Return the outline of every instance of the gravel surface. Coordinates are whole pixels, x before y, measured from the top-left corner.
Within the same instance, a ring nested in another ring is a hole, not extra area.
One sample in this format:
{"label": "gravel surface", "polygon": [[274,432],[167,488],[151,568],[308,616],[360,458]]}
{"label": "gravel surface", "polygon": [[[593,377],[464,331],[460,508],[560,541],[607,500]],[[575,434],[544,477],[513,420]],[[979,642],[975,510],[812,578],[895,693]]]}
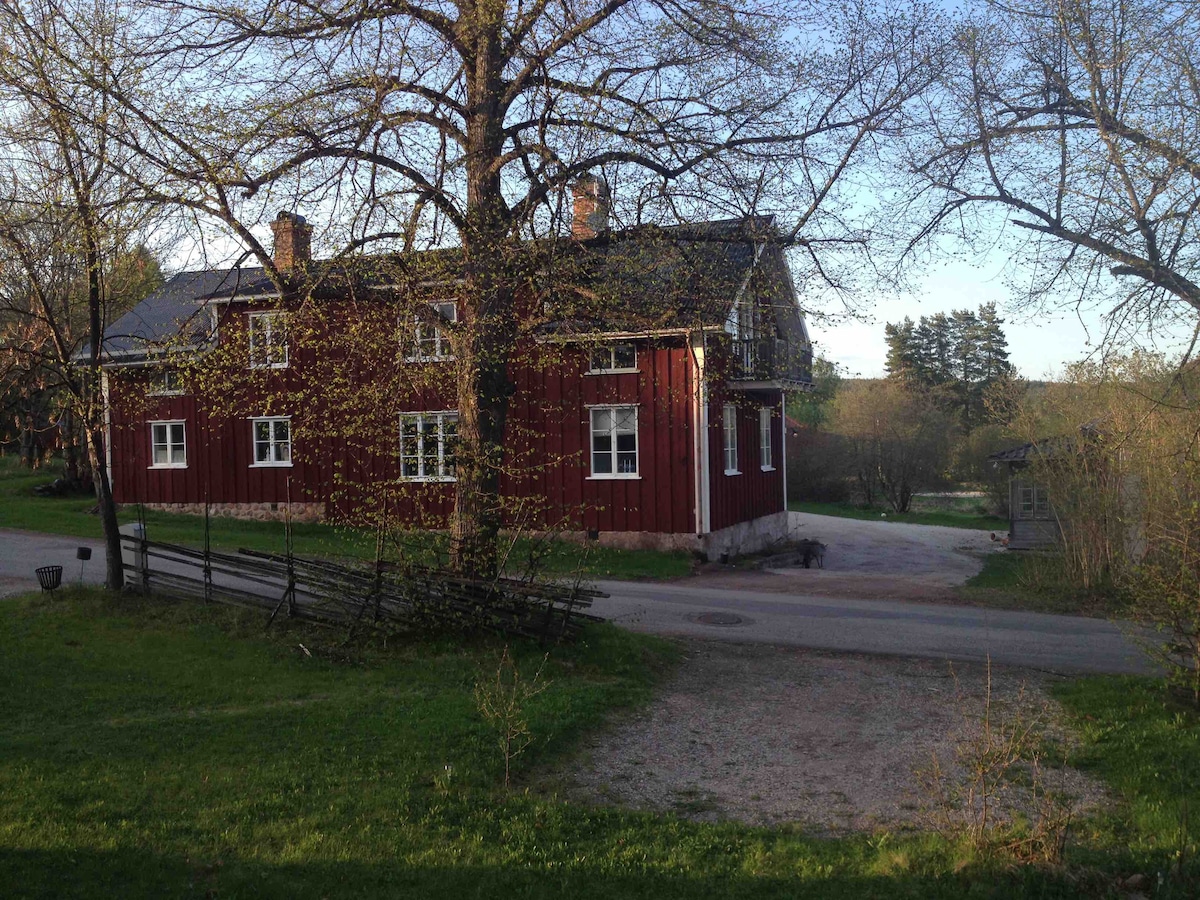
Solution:
{"label": "gravel surface", "polygon": [[956,587],[980,571],[986,553],[1007,551],[985,531],[938,526],[856,519],[792,512],[789,523],[791,539],[817,539],[826,545],[823,569],[789,566],[761,568],[753,571],[710,565],[703,574],[704,586],[845,598],[950,602],[957,599]]}
{"label": "gravel surface", "polygon": [[[955,665],[956,680],[944,662],[690,640],[686,659],[650,708],[598,735],[554,778],[574,799],[668,812],[704,821],[731,819],[762,825],[796,822],[821,834],[921,826],[927,820],[922,805],[923,788],[915,770],[928,767],[935,753],[945,765],[955,760],[956,738],[974,728],[984,707],[986,669],[976,665]],[[1018,701],[1027,713],[1057,712],[1044,693],[1045,674],[993,667],[993,711],[1011,710]],[[1052,783],[1087,807],[1104,801],[1103,789],[1074,769],[1051,770]]]}

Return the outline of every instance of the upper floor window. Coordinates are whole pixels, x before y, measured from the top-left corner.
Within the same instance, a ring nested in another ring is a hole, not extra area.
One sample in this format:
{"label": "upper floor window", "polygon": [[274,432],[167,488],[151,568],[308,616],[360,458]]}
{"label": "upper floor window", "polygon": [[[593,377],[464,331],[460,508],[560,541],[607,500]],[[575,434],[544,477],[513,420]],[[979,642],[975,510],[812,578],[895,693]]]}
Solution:
{"label": "upper floor window", "polygon": [[164,396],[179,395],[185,392],[182,375],[178,369],[163,365],[151,371],[148,394],[155,396]]}
{"label": "upper floor window", "polygon": [[292,443],[289,417],[264,417],[251,419],[254,448],[254,467],[292,466]]}
{"label": "upper floor window", "polygon": [[591,453],[593,478],[633,478],[639,476],[637,406],[597,406],[591,409]]}
{"label": "upper floor window", "polygon": [[151,460],[151,468],[185,468],[187,464],[185,437],[185,423],[181,420],[150,422],[152,451]]}
{"label": "upper floor window", "polygon": [[450,411],[436,412],[404,413],[400,417],[400,442],[401,474],[404,479],[436,481],[453,481],[456,477],[456,454],[458,413]]}
{"label": "upper floor window", "polygon": [[636,348],[634,344],[624,344],[600,345],[591,350],[589,373],[630,372],[636,371],[637,361]]}
{"label": "upper floor window", "polygon": [[284,368],[288,366],[288,347],[286,323],[286,314],[281,312],[258,312],[249,314],[249,341],[250,347],[249,358],[251,368]]}
{"label": "upper floor window", "polygon": [[725,474],[730,475],[741,474],[738,468],[738,444],[737,421],[737,407],[733,404],[725,404],[723,410],[723,433],[724,467]]}
{"label": "upper floor window", "polygon": [[760,407],[759,412],[760,465],[762,471],[770,471],[774,470],[773,461],[772,434],[772,407]]}
{"label": "upper floor window", "polygon": [[[453,353],[449,335],[442,325],[433,323],[422,317],[416,317],[414,325],[414,339],[413,354],[408,358],[418,361],[428,361],[452,359]],[[457,321],[457,305],[452,301],[429,303],[435,317],[446,323],[453,323]]]}

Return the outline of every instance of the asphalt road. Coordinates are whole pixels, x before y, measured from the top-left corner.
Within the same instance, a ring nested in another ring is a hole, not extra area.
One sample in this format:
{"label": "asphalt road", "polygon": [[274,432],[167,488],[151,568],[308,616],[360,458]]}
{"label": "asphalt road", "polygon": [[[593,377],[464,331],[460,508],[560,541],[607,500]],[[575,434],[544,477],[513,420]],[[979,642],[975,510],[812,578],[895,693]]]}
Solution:
{"label": "asphalt road", "polygon": [[[910,602],[862,600],[705,588],[700,577],[685,585],[601,581],[598,586],[612,596],[597,601],[591,611],[632,630],[722,640],[939,659],[983,661],[1070,673],[1148,673],[1156,671],[1131,637],[1137,633],[1133,625],[1094,619]],[[93,559],[83,565],[83,581],[100,584],[104,576],[103,549],[99,541],[0,529],[0,596],[38,588],[34,568],[51,563],[64,566],[64,581],[75,582],[81,569],[74,555],[78,546],[93,547]]]}
{"label": "asphalt road", "polygon": [[77,547],[87,546],[93,549],[92,559],[83,564],[83,582],[97,584],[103,583],[105,574],[103,542],[91,539],[55,536],[29,532],[0,529],[0,596],[35,589],[39,586],[34,570],[45,565],[63,565],[63,583],[75,583],[80,579],[81,563],[76,558]]}
{"label": "asphalt road", "polygon": [[1049,615],[936,604],[832,598],[708,589],[695,585],[606,582],[597,585],[612,596],[596,601],[591,611],[636,631],[778,645],[953,660],[985,661],[1065,673],[1151,674],[1157,671],[1135,642],[1136,626],[1082,617]]}

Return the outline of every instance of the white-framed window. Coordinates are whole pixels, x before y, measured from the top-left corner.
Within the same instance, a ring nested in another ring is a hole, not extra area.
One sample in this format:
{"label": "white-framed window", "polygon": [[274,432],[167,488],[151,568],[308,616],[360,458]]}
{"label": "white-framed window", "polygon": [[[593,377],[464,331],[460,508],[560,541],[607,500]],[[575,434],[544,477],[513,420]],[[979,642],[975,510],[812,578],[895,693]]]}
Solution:
{"label": "white-framed window", "polygon": [[256,312],[248,314],[249,358],[251,368],[286,368],[288,364],[288,347],[286,321],[286,314],[281,312]]}
{"label": "white-framed window", "polygon": [[292,465],[292,443],[290,421],[290,417],[260,417],[251,420],[254,449],[253,467],[279,467]]}
{"label": "white-framed window", "polygon": [[[435,361],[452,359],[453,355],[449,336],[443,328],[420,317],[414,316],[413,330],[414,340],[409,361]],[[451,301],[429,303],[434,313],[446,322],[453,323],[457,321],[457,304]]]}
{"label": "white-framed window", "polygon": [[725,404],[723,408],[722,424],[723,428],[724,469],[725,475],[732,475],[741,474],[738,468],[737,412],[736,404]]}
{"label": "white-framed window", "polygon": [[185,425],[183,420],[150,421],[151,437],[151,468],[186,468],[187,464],[186,454]]}
{"label": "white-framed window", "polygon": [[406,413],[400,415],[400,453],[402,478],[412,480],[437,481],[454,481],[456,477],[456,458],[458,413],[453,411]]}
{"label": "white-framed window", "polygon": [[760,407],[759,414],[760,468],[764,471],[773,471],[772,436],[772,407]]}
{"label": "white-framed window", "polygon": [[591,478],[602,479],[639,478],[638,435],[638,408],[634,405],[618,406],[598,406],[590,409],[591,457]]}
{"label": "white-framed window", "polygon": [[590,355],[589,374],[601,374],[637,371],[637,359],[636,346],[630,342],[621,344],[602,344],[593,348]]}
{"label": "white-framed window", "polygon": [[185,394],[182,374],[179,370],[173,367],[164,365],[152,370],[150,375],[148,393],[152,396],[170,396]]}

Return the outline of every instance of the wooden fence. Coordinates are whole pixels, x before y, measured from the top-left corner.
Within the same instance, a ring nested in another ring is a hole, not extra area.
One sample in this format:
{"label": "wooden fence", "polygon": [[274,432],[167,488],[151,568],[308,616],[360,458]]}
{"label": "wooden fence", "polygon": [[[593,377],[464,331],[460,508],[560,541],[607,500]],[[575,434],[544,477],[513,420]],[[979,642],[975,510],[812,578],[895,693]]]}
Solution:
{"label": "wooden fence", "polygon": [[600,620],[582,611],[604,593],[576,584],[504,578],[477,581],[447,571],[389,563],[355,566],[285,554],[277,555],[242,549],[235,554],[178,546],[124,534],[125,568],[131,583],[144,591],[194,598],[269,612],[269,622],[281,615],[356,630],[363,627],[404,629],[421,627],[481,629],[545,640],[572,639],[585,622]]}

